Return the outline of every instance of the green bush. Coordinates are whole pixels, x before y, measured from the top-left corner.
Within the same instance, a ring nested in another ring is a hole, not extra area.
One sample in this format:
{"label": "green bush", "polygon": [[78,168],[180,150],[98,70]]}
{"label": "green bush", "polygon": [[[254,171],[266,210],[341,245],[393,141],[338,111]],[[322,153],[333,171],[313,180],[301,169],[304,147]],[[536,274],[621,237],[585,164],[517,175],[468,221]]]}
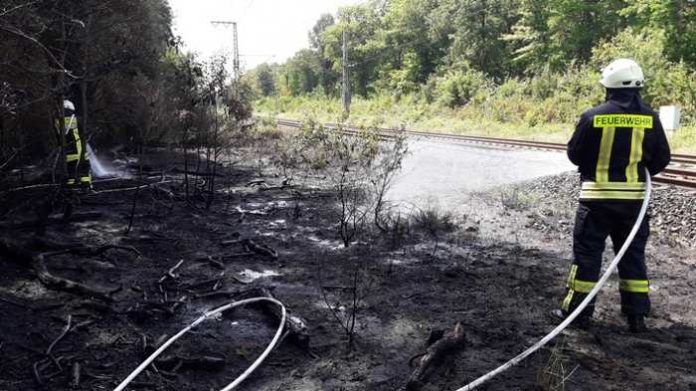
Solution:
{"label": "green bush", "polygon": [[467,104],[476,94],[482,88],[489,82],[481,72],[466,68],[448,70],[444,75],[437,77],[435,86],[437,99],[439,103],[451,108]]}
{"label": "green bush", "polygon": [[528,93],[533,99],[542,100],[554,96],[557,92],[562,79],[562,75],[552,72],[548,66],[545,66],[539,74],[529,80],[528,85]]}

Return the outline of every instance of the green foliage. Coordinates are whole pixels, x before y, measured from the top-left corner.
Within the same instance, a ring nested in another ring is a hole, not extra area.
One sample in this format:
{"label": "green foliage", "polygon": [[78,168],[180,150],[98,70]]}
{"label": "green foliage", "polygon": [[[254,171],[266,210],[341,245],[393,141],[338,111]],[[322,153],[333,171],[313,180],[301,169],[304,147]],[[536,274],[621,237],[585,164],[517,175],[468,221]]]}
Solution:
{"label": "green foliage", "polygon": [[[377,122],[393,126],[407,123],[411,127],[473,132],[480,134],[500,134],[564,141],[580,113],[602,101],[606,92],[598,83],[600,69],[618,57],[636,58],[645,71],[647,84],[642,93],[647,103],[657,109],[659,105],[676,104],[682,108],[682,121],[688,127],[696,121],[696,4],[689,0],[521,0],[404,0],[374,1],[342,8],[334,19],[323,16],[310,34],[316,57],[309,72],[297,67],[294,59],[281,66],[289,80],[329,80],[319,88],[311,83],[300,88],[275,88],[280,97],[260,99],[258,107],[261,111],[335,119],[342,111],[339,99],[342,33],[348,31],[351,84],[354,94],[350,122],[355,123]],[[673,142],[689,146],[689,137],[679,135]],[[285,95],[298,96],[292,100]]]}
{"label": "green foliage", "polygon": [[446,36],[451,39],[447,55],[448,61],[453,64],[463,62],[469,63],[476,69],[497,80],[502,79],[513,71],[511,67],[511,49],[504,36],[510,33],[516,21],[519,17],[519,2],[512,0],[446,0],[440,2],[431,15],[433,22],[433,35],[441,37]]}
{"label": "green foliage", "polygon": [[[594,76],[594,71],[624,53],[638,59],[654,82],[655,90],[670,91],[661,81],[674,79],[658,75],[667,72],[686,83],[696,58],[696,4],[687,0],[641,0],[630,2],[619,0],[442,0],[404,0],[374,1],[341,8],[336,16],[322,15],[310,33],[313,55],[304,50],[281,67],[286,88],[275,88],[281,94],[299,95],[313,93],[320,84],[323,94],[338,96],[341,69],[342,35],[347,31],[351,83],[354,93],[364,96],[392,94],[399,98],[418,93],[429,102],[437,101],[448,107],[460,107],[475,98],[482,85],[502,85],[509,79],[527,79],[530,94],[537,100],[548,99],[560,90],[569,91],[562,85],[566,73]],[[646,95],[649,101],[662,102],[667,100],[651,91]],[[679,93],[689,94],[690,89],[679,87]],[[683,59],[683,69],[673,68]]]}
{"label": "green foliage", "polygon": [[[39,136],[32,142],[34,151],[54,146],[56,138],[50,125],[62,112],[61,99],[66,98],[73,100],[77,107],[85,135],[93,136],[115,127],[125,134],[131,133],[137,126],[148,127],[152,124],[141,123],[156,117],[139,106],[155,101],[163,92],[160,82],[161,59],[175,42],[171,32],[171,13],[167,2],[163,0],[151,0],[134,3],[123,1],[102,2],[89,0],[74,4],[70,2],[33,2],[10,0],[3,2],[3,14],[0,18],[0,83],[19,98],[14,108],[0,106],[0,114],[4,128]],[[22,135],[17,135],[10,143],[22,143]],[[144,87],[150,96],[139,92]],[[90,125],[104,124],[100,127]]]}
{"label": "green foliage", "polygon": [[620,13],[631,22],[634,27],[642,28],[646,27],[663,30],[665,34],[667,44],[664,49],[665,53],[671,61],[678,62],[683,61],[693,68],[696,64],[696,2],[689,0],[635,0],[627,3],[625,8]]}
{"label": "green foliage", "polygon": [[491,82],[486,79],[482,73],[465,67],[460,69],[449,70],[442,76],[437,77],[435,83],[436,96],[439,103],[451,108],[465,105],[485,86]]}
{"label": "green foliage", "polygon": [[315,51],[307,50],[302,50],[295,55],[285,66],[285,79],[289,93],[295,96],[313,91],[318,85],[319,81],[318,72],[320,68],[320,60]]}
{"label": "green foliage", "polygon": [[257,68],[258,76],[258,84],[260,92],[263,96],[270,96],[276,92],[275,85],[275,76],[271,67],[266,64],[262,64]]}
{"label": "green foliage", "polygon": [[322,14],[312,29],[309,33],[309,37],[310,43],[312,47],[317,50],[321,53],[325,45],[324,40],[322,36],[325,31],[331,26],[335,24],[335,18],[330,14]]}

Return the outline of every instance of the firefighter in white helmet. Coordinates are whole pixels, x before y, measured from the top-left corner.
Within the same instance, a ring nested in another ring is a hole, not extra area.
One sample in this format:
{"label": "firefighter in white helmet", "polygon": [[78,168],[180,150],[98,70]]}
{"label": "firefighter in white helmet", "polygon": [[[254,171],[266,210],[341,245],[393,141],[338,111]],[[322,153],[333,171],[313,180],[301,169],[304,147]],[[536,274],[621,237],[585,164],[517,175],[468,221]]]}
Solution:
{"label": "firefighter in white helmet", "polygon": [[[574,260],[567,278],[567,290],[557,315],[568,316],[595,286],[599,278],[606,237],[611,237],[615,252],[621,247],[636,221],[645,193],[645,167],[653,176],[662,171],[670,161],[670,149],[658,115],[640,99],[640,90],[645,84],[643,71],[635,61],[630,59],[617,59],[604,68],[599,82],[606,88],[606,99],[604,103],[589,110],[582,114],[567,148],[568,157],[579,169],[582,183],[575,223],[573,248]],[[650,311],[649,284],[645,262],[645,249],[649,233],[649,224],[647,215],[634,240],[618,266],[621,307],[631,331],[638,332],[646,329],[644,320]],[[576,319],[576,325],[587,328],[594,309],[594,302]]]}
{"label": "firefighter in white helmet", "polygon": [[75,105],[69,100],[64,100],[63,104],[64,114],[64,130],[66,142],[66,154],[67,174],[66,184],[70,187],[91,187],[91,178],[89,157],[84,149],[84,144],[80,137],[78,122],[75,112]]}

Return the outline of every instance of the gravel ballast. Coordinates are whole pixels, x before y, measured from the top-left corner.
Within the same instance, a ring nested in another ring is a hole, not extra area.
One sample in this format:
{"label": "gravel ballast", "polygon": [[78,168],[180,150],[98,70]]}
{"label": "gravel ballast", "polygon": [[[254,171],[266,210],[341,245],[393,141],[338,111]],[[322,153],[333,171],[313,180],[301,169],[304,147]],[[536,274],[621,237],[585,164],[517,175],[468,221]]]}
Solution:
{"label": "gravel ballast", "polygon": [[[669,185],[654,184],[649,212],[651,219],[651,227],[658,239],[669,243],[692,247],[696,244],[696,190]],[[533,196],[537,197],[542,204],[552,204],[559,208],[575,211],[580,188],[580,178],[578,173],[571,172],[558,175],[544,177],[519,185]]]}

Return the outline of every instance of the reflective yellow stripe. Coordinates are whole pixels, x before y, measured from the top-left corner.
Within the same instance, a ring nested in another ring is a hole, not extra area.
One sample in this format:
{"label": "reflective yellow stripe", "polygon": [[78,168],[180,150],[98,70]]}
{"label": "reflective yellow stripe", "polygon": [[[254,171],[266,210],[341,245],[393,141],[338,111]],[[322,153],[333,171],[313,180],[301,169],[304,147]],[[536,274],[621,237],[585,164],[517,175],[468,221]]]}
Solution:
{"label": "reflective yellow stripe", "polygon": [[76,146],[77,154],[78,156],[82,156],[82,145],[80,141],[79,142],[79,137],[76,137]]}
{"label": "reflective yellow stripe", "polygon": [[568,292],[561,305],[562,310],[568,312],[574,294],[573,285],[577,271],[578,267],[576,264],[572,264],[567,278],[566,287],[568,288]]}
{"label": "reflective yellow stripe", "polygon": [[633,280],[621,279],[620,282],[619,289],[622,291],[636,293],[649,293],[649,280]]}
{"label": "reflective yellow stripe", "polygon": [[80,180],[83,183],[91,183],[92,178],[90,177],[92,176],[83,176],[85,177],[81,177]]}
{"label": "reflective yellow stripe", "polygon": [[575,292],[571,289],[570,289],[567,294],[561,306],[562,310],[568,312],[569,310],[570,304],[571,304],[574,293]]}
{"label": "reflective yellow stripe", "polygon": [[645,190],[646,186],[644,182],[631,183],[621,182],[605,182],[601,183],[593,182],[582,182],[582,190],[598,191],[607,190]]}
{"label": "reflective yellow stripe", "polygon": [[568,277],[567,284],[568,292],[562,303],[562,308],[564,311],[568,311],[573,298],[575,292],[584,293],[589,293],[593,288],[596,284],[596,282],[587,281],[579,280],[575,278],[577,274],[578,267],[575,263],[571,267]]}
{"label": "reflective yellow stripe", "polygon": [[609,182],[609,169],[615,133],[615,128],[611,127],[602,128],[602,136],[596,170],[596,182]]}
{"label": "reflective yellow stripe", "polygon": [[73,178],[69,178],[71,179],[68,179],[66,183],[69,185],[75,184],[75,179]]}
{"label": "reflective yellow stripe", "polygon": [[[67,131],[73,129],[77,129],[77,123],[76,118],[71,116],[72,117],[64,117],[64,123],[66,132]],[[60,124],[60,123],[57,119],[55,122],[57,128],[59,128]]]}
{"label": "reflective yellow stripe", "polygon": [[645,197],[645,191],[623,191],[601,190],[581,190],[580,199],[604,199],[627,200],[643,200]]}
{"label": "reflective yellow stripe", "polygon": [[643,150],[643,143],[645,132],[645,128],[634,128],[632,133],[630,157],[628,166],[626,168],[626,172],[627,182],[633,183],[637,183],[639,179],[638,172],[638,163],[642,160]]}
{"label": "reflective yellow stripe", "polygon": [[567,288],[571,288],[572,287],[572,283],[575,279],[576,274],[577,272],[577,268],[578,268],[576,264],[573,264],[571,267],[568,277],[566,286]]}
{"label": "reflective yellow stripe", "polygon": [[587,281],[579,280],[574,280],[573,283],[573,290],[574,290],[581,293],[588,293],[593,289],[596,284],[596,282]]}
{"label": "reflective yellow stripe", "polygon": [[566,285],[568,289],[572,291],[576,291],[582,293],[589,293],[596,284],[596,282],[580,280],[576,279],[578,267],[575,263],[571,267],[568,277]]}
{"label": "reflective yellow stripe", "polygon": [[640,200],[644,199],[646,186],[644,182],[627,183],[623,182],[583,182],[580,197],[582,199],[612,199],[635,200]]}
{"label": "reflective yellow stripe", "polygon": [[[64,122],[66,126],[66,129],[70,130],[75,129],[77,129],[77,122],[75,117],[73,116],[69,117],[66,117],[64,118]],[[75,138],[79,139],[79,136]]]}
{"label": "reflective yellow stripe", "polygon": [[593,119],[593,126],[596,128],[620,127],[637,128],[653,128],[653,120],[652,116],[644,115],[618,114],[610,114],[608,115],[596,115]]}
{"label": "reflective yellow stripe", "polygon": [[80,160],[80,155],[78,154],[68,154],[70,155],[66,155],[66,161],[69,162]]}

